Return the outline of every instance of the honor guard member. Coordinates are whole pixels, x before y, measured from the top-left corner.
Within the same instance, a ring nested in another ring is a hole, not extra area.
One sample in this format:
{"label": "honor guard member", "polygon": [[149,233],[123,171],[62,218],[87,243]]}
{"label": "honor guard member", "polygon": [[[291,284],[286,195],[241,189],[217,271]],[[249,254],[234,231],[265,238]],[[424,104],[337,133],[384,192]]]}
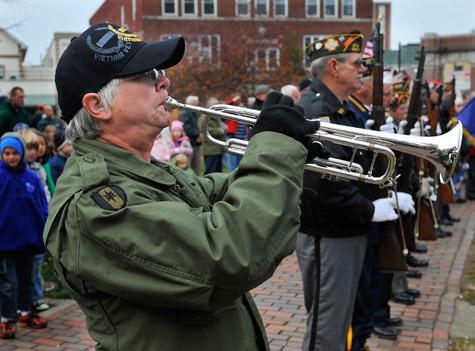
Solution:
{"label": "honor guard member", "polygon": [[[370,223],[397,219],[395,203],[387,198],[373,201],[373,187],[361,182],[332,179],[324,179],[318,174],[304,173],[304,189],[301,200],[302,216],[302,224],[297,245],[297,255],[303,279],[305,303],[308,314],[306,334],[304,338],[303,350],[344,350],[352,315],[354,302],[366,248],[367,236],[370,230]],[[312,119],[327,115],[331,123],[364,128],[364,126],[347,106],[347,98],[361,87],[361,78],[365,70],[361,58],[363,37],[359,32],[330,36],[314,42],[307,47],[307,54],[311,61],[311,72],[313,76],[310,90],[302,95],[300,103],[304,108],[306,118]],[[353,149],[330,143],[324,143],[334,157],[346,160],[351,158]],[[357,151],[355,161],[367,169],[370,161],[366,151]]]}
{"label": "honor guard member", "polygon": [[69,123],[66,133],[75,147],[58,182],[44,234],[45,243],[53,259],[58,276],[85,314],[89,333],[97,343],[96,350],[222,351],[269,350],[263,323],[249,292],[270,277],[282,259],[293,252],[299,225],[299,198],[307,153],[305,135],[316,131],[319,123],[307,121],[289,98],[277,92],[270,95],[253,130],[247,151],[238,170],[230,174],[214,174],[202,177],[186,174],[176,167],[151,159],[150,153],[156,136],[170,123],[170,115],[165,105],[170,81],[162,70],[176,65],[184,55],[185,45],[183,37],[147,44],[136,35],[116,25],[104,23],[91,27],[70,43],[58,63],[55,79],[63,118]]}

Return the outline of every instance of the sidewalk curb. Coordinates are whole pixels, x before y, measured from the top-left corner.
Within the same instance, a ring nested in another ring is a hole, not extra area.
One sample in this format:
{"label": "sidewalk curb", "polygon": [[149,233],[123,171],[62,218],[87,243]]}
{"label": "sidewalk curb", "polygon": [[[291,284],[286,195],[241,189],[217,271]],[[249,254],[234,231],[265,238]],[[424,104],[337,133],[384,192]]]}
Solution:
{"label": "sidewalk curb", "polygon": [[[463,300],[460,295],[455,300],[455,310],[449,334],[450,338],[456,338],[471,339],[475,340],[475,306],[464,300]],[[465,228],[465,234],[462,241],[461,241],[459,250],[455,259],[451,274],[455,274],[460,275],[460,279],[458,279],[459,288],[460,290],[460,280],[464,270],[465,264],[471,244],[475,234],[475,213],[472,213]]]}

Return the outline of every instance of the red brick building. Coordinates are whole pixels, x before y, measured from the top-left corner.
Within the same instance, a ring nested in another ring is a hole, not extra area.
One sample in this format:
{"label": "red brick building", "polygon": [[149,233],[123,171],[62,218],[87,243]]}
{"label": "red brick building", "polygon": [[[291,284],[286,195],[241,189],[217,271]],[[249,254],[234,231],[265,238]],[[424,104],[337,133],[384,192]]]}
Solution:
{"label": "red brick building", "polygon": [[[367,0],[106,0],[93,16],[90,21],[92,25],[102,22],[112,22],[126,26],[135,32],[142,33],[144,41],[156,41],[179,35],[185,36],[186,43],[185,64],[198,64],[205,62],[218,68],[230,56],[246,56],[238,66],[239,74],[247,76],[247,80],[229,84],[242,85],[260,83],[285,84],[291,82],[295,82],[306,74],[304,70],[309,64],[305,57],[305,46],[323,36],[359,29],[368,39],[379,11],[385,12],[383,28],[389,43],[390,19],[390,4],[386,2]],[[233,74],[222,77],[231,82]],[[281,81],[269,79],[285,75]],[[288,64],[292,61],[290,70],[283,67]],[[273,74],[278,70],[279,74]]]}
{"label": "red brick building", "polygon": [[89,21],[92,25],[102,22],[113,22],[126,26],[135,32],[142,33],[145,41],[154,41],[177,35],[183,35],[187,43],[186,60],[207,60],[216,64],[220,59],[220,49],[223,43],[232,43],[238,46],[243,46],[254,51],[249,63],[266,70],[275,70],[280,64],[281,52],[285,37],[290,36],[296,42],[303,65],[307,65],[304,55],[304,47],[321,36],[358,29],[368,37],[379,12],[384,12],[384,29],[389,44],[390,34],[390,4],[383,1],[363,0],[106,0]]}

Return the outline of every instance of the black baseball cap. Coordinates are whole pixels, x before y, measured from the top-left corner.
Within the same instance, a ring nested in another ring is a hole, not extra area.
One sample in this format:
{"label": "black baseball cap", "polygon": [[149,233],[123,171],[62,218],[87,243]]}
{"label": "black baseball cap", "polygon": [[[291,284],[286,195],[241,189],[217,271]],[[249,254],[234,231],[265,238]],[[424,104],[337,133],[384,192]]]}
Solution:
{"label": "black baseball cap", "polygon": [[180,36],[155,43],[146,43],[137,35],[117,25],[108,23],[103,23],[92,26],[79,36],[73,39],[62,55],[56,68],[55,81],[58,94],[58,103],[62,113],[62,118],[68,123],[82,107],[82,98],[86,93],[97,92],[104,86],[113,79],[145,72],[154,68],[159,69],[164,69],[174,66],[182,59],[185,49],[184,39]]}

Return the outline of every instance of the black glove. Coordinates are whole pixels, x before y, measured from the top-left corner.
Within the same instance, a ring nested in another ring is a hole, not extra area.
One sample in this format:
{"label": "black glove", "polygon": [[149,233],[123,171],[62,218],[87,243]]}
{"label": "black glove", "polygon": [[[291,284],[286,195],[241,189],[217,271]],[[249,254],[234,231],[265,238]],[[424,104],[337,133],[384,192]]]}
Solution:
{"label": "black glove", "polygon": [[306,135],[316,132],[319,127],[319,122],[305,119],[303,107],[294,104],[291,98],[273,90],[268,96],[264,103],[262,110],[256,123],[249,134],[249,139],[260,132],[269,131],[280,133],[291,137],[300,142],[307,147],[307,140]]}
{"label": "black glove", "polygon": [[307,163],[312,162],[310,161],[316,157],[326,159],[327,159],[332,156],[331,155],[327,148],[324,147],[321,142],[307,138],[306,147],[308,151],[306,162]]}

